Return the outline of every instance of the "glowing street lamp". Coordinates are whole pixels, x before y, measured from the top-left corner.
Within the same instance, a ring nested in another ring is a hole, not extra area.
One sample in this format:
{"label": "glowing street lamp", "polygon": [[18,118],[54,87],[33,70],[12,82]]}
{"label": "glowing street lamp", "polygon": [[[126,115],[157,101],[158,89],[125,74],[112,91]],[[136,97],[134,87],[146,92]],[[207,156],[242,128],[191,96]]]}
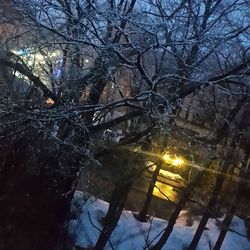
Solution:
{"label": "glowing street lamp", "polygon": [[178,158],[173,159],[172,164],[176,166],[179,166],[183,164],[184,163],[183,159],[176,157]]}
{"label": "glowing street lamp", "polygon": [[182,158],[178,157],[173,158],[169,155],[171,154],[165,153],[162,157],[162,158],[165,162],[175,166],[179,166],[184,164],[184,160]]}

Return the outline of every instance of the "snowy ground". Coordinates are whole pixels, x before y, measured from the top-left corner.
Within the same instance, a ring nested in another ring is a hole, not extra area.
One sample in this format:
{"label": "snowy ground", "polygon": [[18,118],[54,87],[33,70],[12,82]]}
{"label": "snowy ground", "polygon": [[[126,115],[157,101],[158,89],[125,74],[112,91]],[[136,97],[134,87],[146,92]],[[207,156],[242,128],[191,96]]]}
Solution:
{"label": "snowy ground", "polygon": [[[158,241],[159,237],[157,237],[166,226],[168,222],[154,217],[150,222],[141,223],[135,219],[131,211],[124,211],[118,223],[118,225],[112,235],[110,241],[114,248],[119,250],[142,249],[148,249],[148,244],[153,244]],[[100,222],[102,217],[104,217],[108,208],[108,203],[91,197],[86,201],[83,200],[80,192],[78,192],[72,204],[73,213],[78,214],[78,219],[71,220],[69,226],[69,231],[74,240],[76,246],[83,247],[90,247],[95,245],[101,229],[102,228]],[[197,227],[200,217],[193,218],[192,226],[188,227],[187,224],[187,211],[183,211],[180,215],[178,220],[171,235],[163,249],[168,250],[183,250],[188,246]],[[214,219],[210,219],[207,225],[207,230],[205,230],[198,246],[197,250],[201,250],[212,249],[219,233],[218,222]],[[250,242],[244,237],[234,232],[228,232],[222,246],[221,250],[250,250]],[[246,230],[244,221],[235,216],[230,227],[232,229],[243,235],[246,235]],[[105,249],[112,249],[110,243],[108,243]]]}

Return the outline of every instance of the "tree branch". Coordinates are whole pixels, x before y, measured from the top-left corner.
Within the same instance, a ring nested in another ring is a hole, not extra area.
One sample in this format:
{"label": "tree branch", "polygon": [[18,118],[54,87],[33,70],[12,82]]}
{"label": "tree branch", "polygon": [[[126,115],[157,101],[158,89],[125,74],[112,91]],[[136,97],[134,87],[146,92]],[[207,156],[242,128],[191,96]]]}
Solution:
{"label": "tree branch", "polygon": [[183,98],[196,91],[196,90],[200,90],[201,88],[206,87],[210,85],[213,85],[221,83],[227,80],[226,79],[226,78],[233,75],[238,73],[243,70],[247,68],[250,63],[250,59],[249,59],[245,61],[246,62],[240,64],[227,72],[222,74],[215,77],[210,78],[208,81],[194,86],[185,91],[180,94],[178,98]]}
{"label": "tree branch", "polygon": [[25,76],[30,80],[32,81],[35,86],[43,91],[44,96],[50,98],[57,104],[61,103],[62,101],[59,97],[49,90],[49,88],[41,81],[39,77],[35,76],[32,72],[22,60],[22,59],[18,57],[18,56],[11,52],[6,52],[0,51],[0,65],[6,66],[11,68],[16,71],[17,71]]}

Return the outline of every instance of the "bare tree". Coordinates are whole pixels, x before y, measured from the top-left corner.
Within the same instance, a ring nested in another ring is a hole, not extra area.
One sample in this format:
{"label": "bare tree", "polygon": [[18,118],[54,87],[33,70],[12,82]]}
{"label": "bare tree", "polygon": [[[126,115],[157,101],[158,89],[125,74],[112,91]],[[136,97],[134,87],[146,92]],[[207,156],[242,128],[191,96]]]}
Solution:
{"label": "bare tree", "polygon": [[[1,83],[1,87],[10,87],[12,82],[20,77],[31,87],[39,92],[39,101],[34,105],[25,105],[16,102],[15,95],[1,97],[1,115],[0,144],[3,149],[1,156],[3,164],[1,168],[6,172],[3,190],[7,190],[7,182],[14,183],[15,178],[11,174],[18,172],[15,168],[22,153],[26,153],[21,165],[24,169],[20,184],[29,176],[30,184],[26,190],[33,189],[32,175],[43,183],[37,186],[37,192],[47,194],[43,197],[48,203],[66,197],[58,206],[55,201],[52,210],[48,207],[46,211],[63,211],[58,218],[51,219],[51,231],[66,218],[70,202],[80,168],[93,163],[93,144],[99,144],[94,140],[106,129],[118,126],[123,123],[128,135],[122,145],[136,143],[141,146],[144,138],[150,143],[150,133],[155,130],[165,136],[166,132],[184,140],[184,135],[176,132],[177,117],[186,105],[192,113],[192,105],[187,101],[191,94],[201,99],[205,97],[211,102],[203,102],[205,109],[197,113],[201,117],[207,110],[211,111],[210,129],[226,135],[229,126],[220,127],[226,119],[229,125],[238,111],[237,106],[222,106],[215,99],[227,94],[234,105],[240,99],[239,106],[244,104],[245,96],[249,95],[247,86],[249,78],[249,45],[248,40],[250,27],[248,23],[247,3],[242,0],[223,2],[219,0],[195,1],[155,1],[125,0],[115,1],[37,0],[29,1],[16,1],[15,8],[18,12],[18,20],[25,32],[19,35],[19,39],[27,40],[28,46],[19,47],[10,43],[0,52],[0,65],[9,73]],[[55,241],[45,237],[46,243],[42,249],[50,249]],[[114,228],[119,218],[126,195],[124,199],[112,227]],[[24,145],[30,143],[29,149],[19,152],[20,145]],[[24,99],[31,100],[32,96],[27,89]],[[102,242],[103,247],[112,232],[113,228]],[[113,96],[109,99],[105,95],[112,90]],[[21,49],[27,51],[28,56],[18,52]],[[159,141],[159,148],[166,147],[164,143]],[[34,192],[31,199],[37,199]],[[34,238],[39,242],[39,234]],[[109,113],[111,118],[105,120]],[[32,165],[38,166],[34,171]],[[120,113],[118,117],[112,114]],[[196,105],[201,107],[201,102]],[[230,113],[235,108],[234,114]],[[204,119],[208,120],[205,114]]]}

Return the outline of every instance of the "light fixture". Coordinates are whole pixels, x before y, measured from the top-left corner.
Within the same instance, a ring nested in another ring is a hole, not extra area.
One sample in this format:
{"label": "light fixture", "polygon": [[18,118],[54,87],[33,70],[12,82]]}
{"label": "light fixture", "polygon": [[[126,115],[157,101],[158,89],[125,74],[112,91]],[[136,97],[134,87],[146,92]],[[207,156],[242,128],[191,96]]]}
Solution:
{"label": "light fixture", "polygon": [[173,165],[178,166],[182,165],[184,163],[183,159],[182,159],[178,157],[174,159],[173,158],[172,163]]}
{"label": "light fixture", "polygon": [[184,164],[184,160],[180,157],[174,156],[176,157],[172,157],[169,153],[164,153],[162,157],[162,158],[165,162],[175,166],[179,166],[183,164]]}

